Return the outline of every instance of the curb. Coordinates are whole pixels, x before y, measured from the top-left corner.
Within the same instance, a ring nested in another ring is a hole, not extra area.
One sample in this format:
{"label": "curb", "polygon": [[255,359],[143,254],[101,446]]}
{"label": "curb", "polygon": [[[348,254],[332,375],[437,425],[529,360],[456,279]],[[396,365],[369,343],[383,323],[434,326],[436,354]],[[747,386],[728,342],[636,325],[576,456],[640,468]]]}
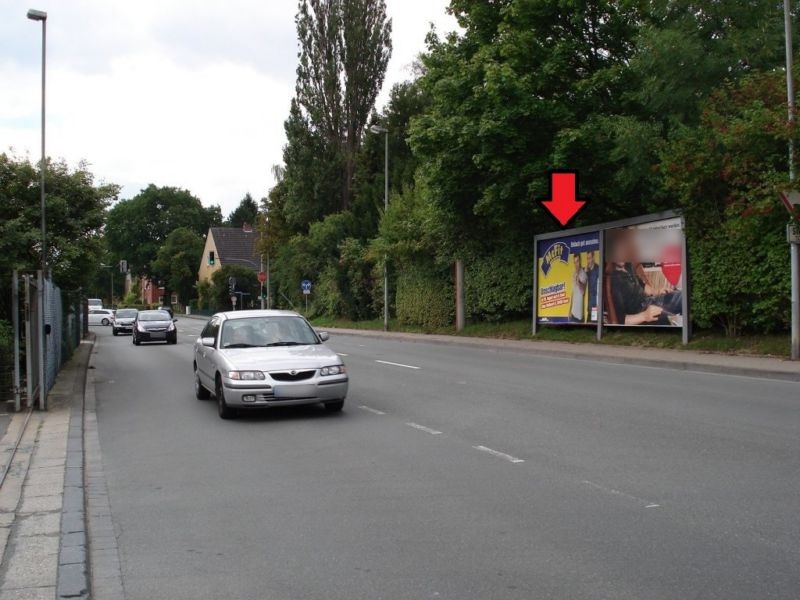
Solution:
{"label": "curb", "polygon": [[59,554],[58,561],[56,594],[58,598],[89,598],[89,572],[85,497],[83,418],[86,387],[88,383],[89,367],[95,340],[91,334],[84,342],[90,345],[88,357],[83,378],[83,392],[78,405],[73,402],[71,408],[67,440]]}
{"label": "curb", "polygon": [[[523,340],[501,340],[489,338],[463,337],[368,330],[323,328],[327,331],[341,335],[417,343],[428,343],[438,345],[520,352],[538,356],[585,360],[607,363],[662,368],[683,371],[765,378],[795,382],[800,382],[800,368],[782,370],[759,367],[693,362],[684,358],[651,358],[640,356],[613,355],[615,347],[603,347],[604,354],[577,349],[555,348],[547,342],[539,342]],[[709,354],[709,355],[730,360],[749,360],[745,357]],[[684,351],[659,350],[663,352],[679,353]],[[637,349],[638,352],[648,352],[644,349]],[[549,346],[535,347],[540,344]],[[759,358],[753,360],[771,360]]]}

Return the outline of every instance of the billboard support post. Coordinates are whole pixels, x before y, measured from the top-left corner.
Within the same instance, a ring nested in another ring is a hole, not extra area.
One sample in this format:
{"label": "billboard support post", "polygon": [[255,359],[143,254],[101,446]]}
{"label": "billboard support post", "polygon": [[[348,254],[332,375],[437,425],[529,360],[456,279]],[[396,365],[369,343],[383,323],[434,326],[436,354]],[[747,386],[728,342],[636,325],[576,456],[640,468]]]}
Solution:
{"label": "billboard support post", "polygon": [[689,297],[690,293],[689,284],[689,268],[687,246],[687,237],[685,234],[685,219],[681,216],[681,226],[684,233],[683,237],[681,261],[682,265],[682,311],[683,315],[682,332],[682,345],[688,345],[691,334],[691,318],[689,310]]}
{"label": "billboard support post", "polygon": [[538,307],[538,272],[539,268],[538,245],[534,240],[534,261],[533,278],[532,301],[532,334],[534,337],[537,333]]}
{"label": "billboard support post", "polygon": [[603,292],[605,284],[604,280],[605,274],[605,231],[599,231],[599,269],[597,297],[597,321],[596,338],[598,342],[602,340],[603,332],[604,298]]}

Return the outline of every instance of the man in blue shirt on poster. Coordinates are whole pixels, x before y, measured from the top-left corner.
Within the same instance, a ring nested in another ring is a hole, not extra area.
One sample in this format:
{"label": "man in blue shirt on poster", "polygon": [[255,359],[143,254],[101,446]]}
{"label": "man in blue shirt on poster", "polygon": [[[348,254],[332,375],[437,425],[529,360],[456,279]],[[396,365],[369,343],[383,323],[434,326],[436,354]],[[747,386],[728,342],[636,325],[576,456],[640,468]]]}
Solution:
{"label": "man in blue shirt on poster", "polygon": [[[599,274],[599,267],[595,262],[595,255],[594,251],[587,252],[587,264],[586,268],[588,291],[588,310],[587,321],[596,322],[597,318],[596,312],[598,304],[597,301]],[[593,316],[593,310],[595,311]]]}

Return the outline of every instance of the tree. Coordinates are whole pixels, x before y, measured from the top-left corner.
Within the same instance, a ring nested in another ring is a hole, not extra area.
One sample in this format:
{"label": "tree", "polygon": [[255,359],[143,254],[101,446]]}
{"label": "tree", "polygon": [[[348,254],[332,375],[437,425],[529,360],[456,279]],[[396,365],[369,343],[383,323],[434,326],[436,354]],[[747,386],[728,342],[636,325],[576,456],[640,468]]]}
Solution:
{"label": "tree", "polygon": [[177,291],[182,303],[187,304],[195,295],[194,287],[197,277],[197,271],[204,247],[204,239],[194,231],[186,227],[180,227],[169,233],[163,245],[159,248],[156,258],[152,264],[152,274],[164,281],[165,288],[169,291]]}
{"label": "tree", "polygon": [[258,206],[248,191],[235,210],[232,211],[225,223],[225,225],[232,227],[241,228],[245,223],[255,227],[258,213]]}
{"label": "tree", "polygon": [[253,270],[237,265],[226,265],[214,272],[211,277],[210,303],[213,310],[231,310],[233,306],[230,299],[231,295],[229,284],[230,278],[234,277],[236,281],[235,292],[242,292],[242,296],[236,293],[237,299],[236,309],[240,309],[256,301],[260,287],[256,274]]}
{"label": "tree", "polygon": [[[46,177],[47,261],[55,283],[67,291],[87,286],[98,267],[103,250],[102,233],[106,206],[117,198],[119,187],[112,184],[96,185],[92,174],[85,163],[80,163],[73,171],[64,161],[56,162],[48,161]],[[39,169],[26,160],[2,153],[0,157],[0,272],[8,273],[14,268],[33,271],[40,268],[41,236],[40,231],[40,206]],[[8,284],[4,280],[0,285],[4,288]]]}
{"label": "tree", "polygon": [[300,0],[296,20],[296,25],[300,48],[296,87],[296,98],[308,119],[312,130],[320,134],[327,145],[339,150],[343,163],[343,186],[341,194],[341,209],[348,209],[352,196],[352,180],[355,170],[356,158],[366,123],[382,85],[391,51],[391,20],[387,19],[384,0]]}
{"label": "tree", "polygon": [[220,209],[216,205],[208,208],[204,207],[199,200],[188,191],[172,187],[159,187],[151,184],[133,198],[119,202],[109,211],[105,233],[109,249],[117,260],[126,259],[131,270],[137,273],[148,274],[160,248],[172,231],[181,227],[187,228],[201,236],[205,235],[209,227],[219,225],[221,221]]}
{"label": "tree", "polygon": [[785,242],[786,213],[778,200],[778,190],[789,188],[786,148],[791,137],[798,143],[797,134],[786,122],[784,74],[772,72],[750,74],[713,92],[704,103],[698,127],[682,127],[662,150],[662,167],[668,188],[678,200],[686,219],[690,258],[694,318],[703,326],[720,326],[730,335],[736,335],[745,329],[760,331],[785,330],[789,322],[790,275]]}

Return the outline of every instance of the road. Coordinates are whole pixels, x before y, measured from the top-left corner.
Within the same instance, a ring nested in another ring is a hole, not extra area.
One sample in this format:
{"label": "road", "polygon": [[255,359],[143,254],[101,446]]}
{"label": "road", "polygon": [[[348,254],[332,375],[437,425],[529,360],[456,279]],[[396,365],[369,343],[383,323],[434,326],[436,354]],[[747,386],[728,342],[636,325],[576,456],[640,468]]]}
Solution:
{"label": "road", "polygon": [[798,383],[557,358],[550,359],[511,352],[340,336],[329,343],[348,363],[352,389],[343,413],[333,415],[315,407],[252,414],[231,422],[219,420],[214,403],[193,398],[190,349],[203,322],[181,318],[179,345],[133,346],[129,337],[112,337],[107,328],[97,327],[96,368],[99,433],[127,598],[312,600],[403,599],[758,599],[800,597],[800,391]]}

